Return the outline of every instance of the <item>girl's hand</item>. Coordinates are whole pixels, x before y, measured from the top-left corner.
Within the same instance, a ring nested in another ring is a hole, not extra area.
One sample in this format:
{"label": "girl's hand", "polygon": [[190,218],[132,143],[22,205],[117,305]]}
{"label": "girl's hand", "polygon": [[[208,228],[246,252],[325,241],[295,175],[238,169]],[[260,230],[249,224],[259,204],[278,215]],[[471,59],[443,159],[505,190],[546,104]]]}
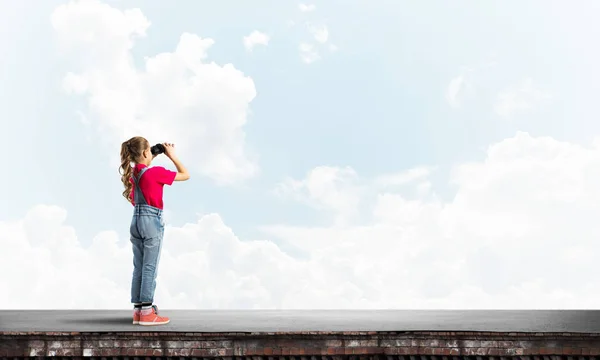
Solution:
{"label": "girl's hand", "polygon": [[163,143],[163,145],[165,148],[165,155],[170,158],[174,157],[175,155],[175,153],[174,144],[168,143]]}

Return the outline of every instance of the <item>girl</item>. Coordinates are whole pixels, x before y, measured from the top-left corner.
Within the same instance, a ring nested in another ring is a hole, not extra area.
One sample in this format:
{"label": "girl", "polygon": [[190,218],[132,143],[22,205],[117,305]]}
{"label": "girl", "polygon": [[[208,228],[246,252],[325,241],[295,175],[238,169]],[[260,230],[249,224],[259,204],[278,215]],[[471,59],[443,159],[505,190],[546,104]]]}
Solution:
{"label": "girl", "polygon": [[156,166],[149,168],[150,163],[156,155],[152,155],[150,144],[145,138],[137,136],[121,144],[121,180],[125,187],[123,195],[134,207],[133,216],[130,227],[130,239],[133,250],[133,263],[134,267],[131,290],[131,301],[134,305],[133,324],[148,325],[159,325],[168,323],[170,318],[158,316],[158,308],[153,304],[158,264],[160,257],[165,224],[162,215],[163,207],[163,185],[172,185],[173,181],[184,181],[191,178],[186,169],[176,157],[173,144],[164,143],[165,154],[175,165],[177,172],[168,170],[163,167]]}

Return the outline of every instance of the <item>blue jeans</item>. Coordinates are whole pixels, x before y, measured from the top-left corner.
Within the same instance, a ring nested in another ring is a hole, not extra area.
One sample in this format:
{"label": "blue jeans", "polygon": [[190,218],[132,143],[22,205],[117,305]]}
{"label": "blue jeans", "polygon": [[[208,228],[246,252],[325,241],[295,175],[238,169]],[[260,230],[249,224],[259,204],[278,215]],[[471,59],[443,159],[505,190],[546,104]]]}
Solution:
{"label": "blue jeans", "polygon": [[139,204],[134,207],[134,212],[130,228],[131,240],[133,251],[133,263],[134,267],[132,280],[131,295],[131,303],[153,302],[156,285],[156,278],[164,234],[165,223],[162,214],[162,210],[155,207],[143,204]]}

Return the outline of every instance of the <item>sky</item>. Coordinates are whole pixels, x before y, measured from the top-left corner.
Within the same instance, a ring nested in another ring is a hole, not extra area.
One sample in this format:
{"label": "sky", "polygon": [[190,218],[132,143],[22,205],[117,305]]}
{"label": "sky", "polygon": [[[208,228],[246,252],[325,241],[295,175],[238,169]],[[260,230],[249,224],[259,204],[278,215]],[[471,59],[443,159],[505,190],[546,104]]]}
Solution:
{"label": "sky", "polygon": [[[133,207],[124,199],[118,170],[120,143],[141,134],[152,143],[175,142],[179,159],[189,168],[192,179],[164,188],[166,228],[154,302],[163,309],[596,309],[600,303],[595,257],[600,251],[600,126],[597,99],[600,92],[600,52],[595,45],[600,31],[600,3],[593,1],[467,1],[447,3],[426,1],[336,0],[303,2],[271,0],[178,1],[174,6],[158,0],[39,0],[33,8],[22,2],[0,0],[0,142],[4,147],[0,185],[0,309],[129,309],[133,256],[128,232]],[[164,156],[152,164],[176,169]]]}

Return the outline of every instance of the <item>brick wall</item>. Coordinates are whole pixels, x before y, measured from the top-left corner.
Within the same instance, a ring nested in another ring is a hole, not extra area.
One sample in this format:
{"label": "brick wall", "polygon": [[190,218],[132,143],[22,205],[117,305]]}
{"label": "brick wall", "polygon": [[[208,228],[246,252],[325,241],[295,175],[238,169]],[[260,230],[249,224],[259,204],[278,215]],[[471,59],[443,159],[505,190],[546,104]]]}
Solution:
{"label": "brick wall", "polygon": [[558,360],[558,356],[574,360],[600,355],[600,334],[556,333],[429,332],[310,332],[288,333],[161,333],[148,332],[136,333],[45,333],[0,333],[0,358],[56,356],[69,357],[181,357],[222,358],[227,360],[245,356],[250,360],[275,360],[283,356],[287,359],[295,360],[335,359],[374,359],[378,358],[391,360],[405,357],[414,360],[410,355],[428,355],[429,359],[451,360],[455,357],[472,356],[478,360],[482,357],[513,357],[527,359],[532,355],[534,360],[540,355],[549,360]]}

